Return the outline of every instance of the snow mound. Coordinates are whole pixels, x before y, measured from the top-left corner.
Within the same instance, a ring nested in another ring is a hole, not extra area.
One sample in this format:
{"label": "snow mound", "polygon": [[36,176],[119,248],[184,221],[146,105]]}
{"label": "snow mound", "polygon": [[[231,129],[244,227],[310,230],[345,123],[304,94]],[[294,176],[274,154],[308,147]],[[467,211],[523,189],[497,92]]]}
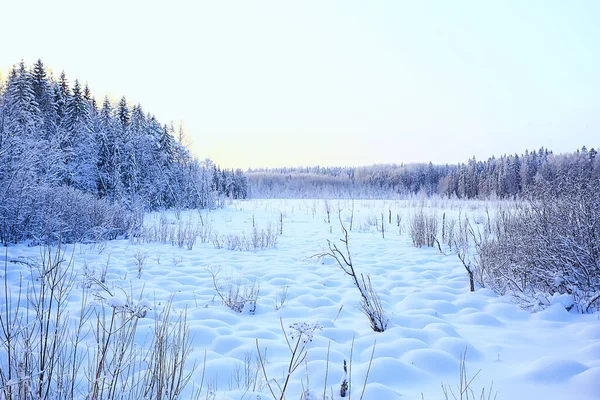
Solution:
{"label": "snow mound", "polygon": [[462,338],[454,337],[444,337],[439,339],[433,343],[432,347],[443,351],[449,354],[453,357],[457,359],[461,359],[466,351],[466,361],[477,361],[482,359],[482,354],[469,343],[469,342]]}
{"label": "snow mound", "polygon": [[507,303],[492,303],[485,307],[484,311],[492,315],[501,320],[514,321],[521,321],[529,319],[531,314],[517,307],[516,305]]}
{"label": "snow mound", "polygon": [[247,342],[235,336],[218,336],[212,341],[211,350],[221,354],[225,354],[234,349],[242,346]]}
{"label": "snow mound", "polygon": [[195,322],[196,323],[190,324],[190,334],[194,336],[195,346],[206,348],[210,346],[214,339],[218,336],[218,332],[214,329],[206,326],[204,326]]}
{"label": "snow mound", "polygon": [[[420,382],[426,382],[432,378],[427,372],[412,365],[392,357],[380,357],[373,360],[369,374],[370,382],[376,381],[372,378],[377,376],[376,382],[383,385],[395,387],[399,387],[418,384]],[[365,398],[384,399],[387,397],[367,397]],[[354,382],[361,382],[361,380],[356,380],[357,376],[353,376]],[[359,372],[358,377],[363,374]]]}
{"label": "snow mound", "polygon": [[538,320],[556,322],[564,322],[568,321],[571,317],[569,313],[562,304],[555,303],[551,305],[545,309],[536,313],[532,315],[531,319]]}
{"label": "snow mound", "polygon": [[420,369],[421,370],[435,375],[454,374],[459,370],[459,361],[446,352],[438,349],[417,349],[405,353],[401,358],[401,360]]}
{"label": "snow mound", "polygon": [[549,382],[557,382],[566,381],[572,377],[585,371],[589,368],[579,362],[572,360],[565,360],[547,356],[538,359],[529,364],[524,373],[524,377],[529,380]]}
{"label": "snow mound", "polygon": [[355,335],[355,331],[350,329],[339,328],[331,327],[327,327],[329,328],[324,328],[321,334],[329,339],[334,342],[340,343],[344,343],[351,342],[353,337]]}
{"label": "snow mound", "polygon": [[587,359],[585,360],[595,361],[600,363],[600,341],[599,341],[586,346],[581,349],[578,353],[581,357],[581,359]]}
{"label": "snow mound", "polygon": [[[371,383],[366,386],[363,399],[379,399],[392,400],[401,399],[402,397],[399,393],[394,390],[379,383]],[[356,397],[360,397],[360,393],[355,387],[354,393]]]}
{"label": "snow mound", "polygon": [[600,324],[596,323],[594,324],[588,325],[581,328],[576,334],[577,337],[582,340],[600,340]]}
{"label": "snow mound", "polygon": [[432,323],[444,321],[440,319],[440,318],[426,314],[420,314],[418,315],[399,315],[395,316],[392,320],[394,325],[418,329],[423,328],[428,325]]}
{"label": "snow mound", "polygon": [[600,366],[594,367],[574,376],[571,380],[571,383],[573,383],[583,391],[586,395],[595,396],[596,398],[600,397]]}
{"label": "snow mound", "polygon": [[[405,353],[411,350],[429,348],[427,344],[420,340],[412,338],[400,338],[386,343],[377,344],[375,352],[375,356],[386,356],[396,358],[400,358]],[[361,355],[362,358],[366,358],[370,357],[371,350],[367,349]]]}
{"label": "snow mound", "polygon": [[500,327],[505,325],[495,317],[490,314],[486,312],[475,312],[460,317],[458,321],[465,324],[474,325],[479,325],[493,327]]}
{"label": "snow mound", "polygon": [[264,340],[262,339],[272,339],[276,340],[280,338],[282,334],[274,332],[270,330],[262,329],[259,328],[253,331],[247,330],[239,331],[237,334],[239,337]]}

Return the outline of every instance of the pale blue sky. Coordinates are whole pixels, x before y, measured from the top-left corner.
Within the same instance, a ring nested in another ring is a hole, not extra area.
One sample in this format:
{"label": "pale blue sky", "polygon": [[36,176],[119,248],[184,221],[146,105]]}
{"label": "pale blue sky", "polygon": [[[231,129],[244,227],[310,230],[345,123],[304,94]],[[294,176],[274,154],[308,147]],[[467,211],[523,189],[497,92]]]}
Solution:
{"label": "pale blue sky", "polygon": [[3,76],[11,65],[22,59],[29,65],[39,58],[58,75],[64,69],[69,79],[87,81],[99,100],[107,93],[118,99],[122,94],[165,122],[182,120],[199,158],[210,157],[223,167],[295,166],[300,165],[358,165],[425,161],[459,163],[475,155],[478,159],[545,146],[557,152],[572,151],[583,146],[598,147],[600,134],[600,1],[294,1],[105,1],[4,1],[0,6],[2,32],[0,62]]}

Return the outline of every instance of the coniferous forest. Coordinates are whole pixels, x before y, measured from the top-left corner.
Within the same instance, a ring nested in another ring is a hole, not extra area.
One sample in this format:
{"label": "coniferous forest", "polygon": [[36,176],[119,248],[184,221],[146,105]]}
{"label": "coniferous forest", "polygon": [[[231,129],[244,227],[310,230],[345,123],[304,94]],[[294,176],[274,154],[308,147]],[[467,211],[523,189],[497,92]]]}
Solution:
{"label": "coniferous forest", "polygon": [[30,69],[22,62],[12,68],[6,82],[0,82],[0,242],[5,243],[27,240],[41,241],[62,239],[67,241],[112,238],[130,232],[140,226],[144,212],[172,208],[215,208],[224,197],[245,198],[247,193],[247,181],[241,171],[220,170],[210,159],[201,161],[195,158],[184,144],[183,129],[158,121],[152,114],[145,112],[140,104],[130,105],[124,96],[115,105],[106,97],[99,104],[88,86],[76,79],[71,83],[64,72],[55,78],[39,59]]}
{"label": "coniferous forest", "polygon": [[251,193],[253,197],[284,197],[295,198],[328,196],[342,198],[348,197],[359,198],[387,198],[391,196],[402,196],[421,193],[428,196],[437,195],[471,199],[539,197],[548,186],[557,187],[567,182],[586,182],[593,184],[600,179],[600,160],[595,149],[583,146],[580,150],[565,154],[555,154],[550,150],[543,148],[518,154],[492,157],[485,161],[479,161],[474,157],[466,163],[438,165],[424,163],[391,165],[386,164],[358,167],[318,167],[277,168],[248,170],[247,174],[251,184]]}

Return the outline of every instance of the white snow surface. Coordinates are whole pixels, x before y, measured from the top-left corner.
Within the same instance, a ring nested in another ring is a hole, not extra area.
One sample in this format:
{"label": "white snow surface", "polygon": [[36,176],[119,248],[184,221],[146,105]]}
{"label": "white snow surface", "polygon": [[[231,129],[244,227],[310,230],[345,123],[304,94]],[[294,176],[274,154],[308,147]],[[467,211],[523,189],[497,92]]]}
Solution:
{"label": "white snow surface", "polygon": [[[299,399],[308,379],[311,398],[321,399],[327,373],[327,397],[338,399],[344,359],[352,366],[348,374],[352,398],[359,399],[369,370],[363,400],[444,399],[441,384],[449,385],[456,394],[461,356],[465,349],[467,374],[475,377],[471,386],[478,398],[481,390],[497,392],[498,399],[592,400],[600,398],[600,322],[598,314],[580,315],[565,310],[568,299],[556,299],[548,309],[535,313],[522,310],[509,298],[480,287],[471,294],[467,276],[456,254],[444,249],[446,255],[433,248],[413,248],[408,232],[408,217],[422,205],[446,217],[468,214],[474,221],[483,217],[486,203],[453,201],[425,202],[418,200],[356,200],[349,246],[356,271],[369,274],[391,320],[384,333],[372,332],[368,321],[358,308],[360,297],[350,277],[344,274],[334,260],[310,258],[327,250],[327,239],[340,245],[341,232],[336,210],[341,207],[347,228],[351,200],[328,200],[333,211],[328,224],[323,200],[237,200],[223,209],[201,212],[202,219],[220,234],[251,233],[253,221],[260,230],[270,224],[279,233],[279,219],[283,215],[283,234],[278,235],[277,249],[246,251],[217,249],[210,243],[196,243],[191,251],[171,244],[143,243],[133,238],[111,241],[101,245],[77,244],[74,252],[75,268],[83,277],[84,264],[88,272],[106,269],[105,285],[113,290],[107,304],[117,308],[127,305],[125,293],[131,293],[136,305],[150,310],[140,320],[140,332],[153,326],[153,317],[172,295],[174,311],[186,310],[194,347],[190,359],[199,365],[183,398],[188,398],[193,385],[200,384],[206,353],[204,394],[208,387],[215,399],[272,399],[267,386],[248,391],[234,378],[249,353],[256,359],[256,344],[266,352],[266,370],[270,378],[282,382],[290,355],[280,323],[290,335],[293,323],[320,324],[307,344],[307,361],[291,377],[287,398]],[[241,283],[255,280],[261,287],[254,312],[237,313],[226,307],[215,293],[209,269],[221,271],[217,277],[223,282],[228,278]],[[8,259],[39,256],[38,248],[21,245],[8,247]],[[10,278],[16,285],[20,275],[30,273],[25,263],[10,264]],[[199,220],[199,211],[185,211],[179,217],[181,221]],[[145,225],[157,224],[166,214],[147,214]],[[72,313],[79,313],[79,286],[73,291]],[[376,218],[380,226],[382,213],[385,221],[385,239],[372,223]],[[136,254],[147,254],[140,272]],[[286,288],[288,293],[283,306],[275,307]],[[166,213],[169,223],[177,224],[176,213]],[[396,214],[402,216],[402,233],[396,225]],[[137,341],[148,340],[140,334]],[[387,222],[391,209],[392,223]]]}

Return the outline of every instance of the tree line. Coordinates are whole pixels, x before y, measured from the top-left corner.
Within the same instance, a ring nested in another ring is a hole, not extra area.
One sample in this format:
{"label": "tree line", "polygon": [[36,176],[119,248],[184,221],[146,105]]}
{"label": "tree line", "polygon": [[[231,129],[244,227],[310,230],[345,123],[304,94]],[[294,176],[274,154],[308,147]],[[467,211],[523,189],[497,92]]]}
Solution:
{"label": "tree line", "polygon": [[[143,212],[171,208],[215,208],[223,196],[245,198],[248,192],[248,181],[241,171],[221,170],[209,159],[201,161],[194,157],[184,143],[184,129],[161,123],[151,114],[145,112],[140,104],[130,105],[124,96],[114,105],[107,97],[98,105],[87,84],[83,85],[76,79],[71,85],[63,71],[56,80],[39,59],[30,69],[22,61],[10,70],[7,82],[0,82],[0,240],[5,243],[60,234],[63,239],[72,235],[80,239],[91,234],[101,232],[114,236],[141,223]],[[73,208],[82,214],[80,220],[89,222],[76,224]]]}
{"label": "tree line", "polygon": [[594,147],[588,150],[585,146],[571,153],[557,154],[543,147],[538,150],[526,151],[522,154],[506,155],[497,158],[492,157],[485,161],[478,160],[474,157],[465,163],[438,165],[432,163],[404,164],[387,164],[357,167],[300,167],[248,170],[247,174],[251,184],[251,194],[255,197],[322,197],[320,196],[366,198],[423,193],[428,196],[436,194],[467,199],[482,198],[515,198],[537,194],[545,184],[557,182],[566,176],[587,180],[600,180],[600,160]]}

